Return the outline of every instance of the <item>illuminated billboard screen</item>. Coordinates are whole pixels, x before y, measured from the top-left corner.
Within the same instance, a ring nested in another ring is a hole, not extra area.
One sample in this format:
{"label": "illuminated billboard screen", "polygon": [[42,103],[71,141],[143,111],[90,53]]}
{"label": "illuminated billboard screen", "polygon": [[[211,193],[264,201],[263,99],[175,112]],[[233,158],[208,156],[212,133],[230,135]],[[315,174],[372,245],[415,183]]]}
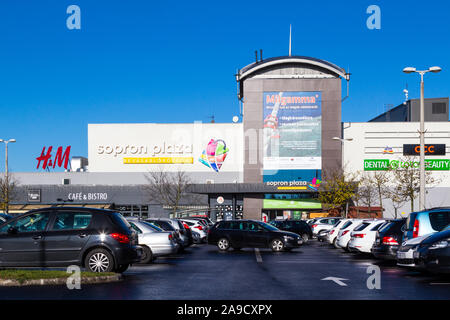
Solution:
{"label": "illuminated billboard screen", "polygon": [[[290,171],[297,171],[296,176],[298,175],[298,170],[306,170],[316,172],[321,169],[322,156],[321,151],[322,111],[321,107],[322,103],[322,97],[321,92],[299,92],[263,92],[263,119],[264,123],[263,128],[263,168],[266,182],[266,175],[276,175],[277,172]],[[275,177],[267,178],[271,180]],[[282,173],[286,176],[286,172]]]}

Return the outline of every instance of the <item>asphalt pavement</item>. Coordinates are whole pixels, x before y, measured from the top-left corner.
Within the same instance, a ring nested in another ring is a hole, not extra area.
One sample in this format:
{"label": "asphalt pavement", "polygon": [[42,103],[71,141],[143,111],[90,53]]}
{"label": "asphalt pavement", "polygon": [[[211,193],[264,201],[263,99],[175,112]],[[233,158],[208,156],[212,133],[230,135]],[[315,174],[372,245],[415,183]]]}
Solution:
{"label": "asphalt pavement", "polygon": [[[215,246],[205,245],[194,245],[179,255],[157,259],[153,264],[133,266],[124,273],[124,278],[121,282],[91,285],[82,285],[80,289],[69,290],[66,286],[0,287],[0,299],[46,299],[157,300],[249,300],[350,299],[372,300],[377,299],[431,299],[450,300],[450,279],[446,277],[420,273],[413,270],[403,269],[391,263],[381,262],[370,257],[347,253],[323,243],[313,240],[299,248],[288,252],[274,253],[268,249],[244,249],[236,251],[219,252]],[[381,275],[375,279],[377,266]]]}

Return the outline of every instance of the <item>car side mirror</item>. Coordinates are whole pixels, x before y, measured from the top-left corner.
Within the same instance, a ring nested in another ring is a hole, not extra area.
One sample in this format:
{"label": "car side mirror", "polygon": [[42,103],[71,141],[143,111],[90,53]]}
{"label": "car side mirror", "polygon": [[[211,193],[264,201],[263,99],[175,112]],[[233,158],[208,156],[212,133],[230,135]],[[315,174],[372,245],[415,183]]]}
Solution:
{"label": "car side mirror", "polygon": [[16,234],[18,233],[18,229],[15,227],[10,227],[9,229],[8,227],[7,233],[10,234]]}

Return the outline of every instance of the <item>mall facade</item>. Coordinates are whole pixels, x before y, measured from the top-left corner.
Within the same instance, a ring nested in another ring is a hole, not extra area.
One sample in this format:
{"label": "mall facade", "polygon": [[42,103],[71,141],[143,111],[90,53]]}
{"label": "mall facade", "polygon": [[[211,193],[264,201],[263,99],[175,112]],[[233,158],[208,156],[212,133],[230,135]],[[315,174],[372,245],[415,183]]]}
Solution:
{"label": "mall facade", "polygon": [[[9,211],[17,213],[44,206],[86,206],[116,209],[127,215],[168,217],[173,209],[158,202],[149,194],[149,177],[157,171],[172,176],[182,171],[192,183],[179,208],[177,215],[208,214],[214,220],[240,218],[263,220],[289,218],[300,219],[327,214],[318,199],[317,189],[322,180],[322,171],[340,167],[344,164],[348,170],[366,171],[368,159],[374,163],[379,160],[392,159],[403,153],[403,144],[416,144],[420,141],[417,132],[418,122],[390,117],[382,117],[367,123],[341,123],[342,102],[348,97],[342,93],[348,85],[349,75],[344,69],[324,60],[298,56],[285,56],[257,61],[239,70],[236,75],[239,102],[242,110],[241,120],[234,123],[210,123],[160,124],[152,123],[130,124],[88,124],[88,158],[72,157],[70,170],[63,172],[35,172],[13,173],[19,186]],[[446,115],[431,119],[436,123],[426,136],[430,143],[444,144],[445,153],[450,142],[450,126],[448,122],[448,98],[445,98]],[[429,205],[450,205],[450,200],[443,196],[450,188],[449,170],[435,171],[441,180],[437,199],[428,198]],[[401,112],[415,114],[414,104],[410,103],[408,109]],[[391,211],[387,202],[384,216],[389,216]],[[448,164],[444,154],[432,159],[441,159]],[[334,137],[354,140],[343,143]],[[393,150],[387,156],[384,150]]]}

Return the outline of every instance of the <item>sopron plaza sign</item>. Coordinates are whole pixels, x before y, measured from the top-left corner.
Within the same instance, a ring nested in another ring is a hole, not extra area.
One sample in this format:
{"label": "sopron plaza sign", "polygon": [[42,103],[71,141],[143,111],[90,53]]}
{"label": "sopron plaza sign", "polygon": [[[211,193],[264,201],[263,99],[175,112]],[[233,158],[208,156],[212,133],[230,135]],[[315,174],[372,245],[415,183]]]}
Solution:
{"label": "sopron plaza sign", "polygon": [[[385,171],[390,170],[405,169],[410,167],[415,168],[420,168],[420,161],[404,161],[400,160],[378,159],[364,159],[364,171]],[[425,159],[425,170],[436,171],[450,171],[450,159]]]}

